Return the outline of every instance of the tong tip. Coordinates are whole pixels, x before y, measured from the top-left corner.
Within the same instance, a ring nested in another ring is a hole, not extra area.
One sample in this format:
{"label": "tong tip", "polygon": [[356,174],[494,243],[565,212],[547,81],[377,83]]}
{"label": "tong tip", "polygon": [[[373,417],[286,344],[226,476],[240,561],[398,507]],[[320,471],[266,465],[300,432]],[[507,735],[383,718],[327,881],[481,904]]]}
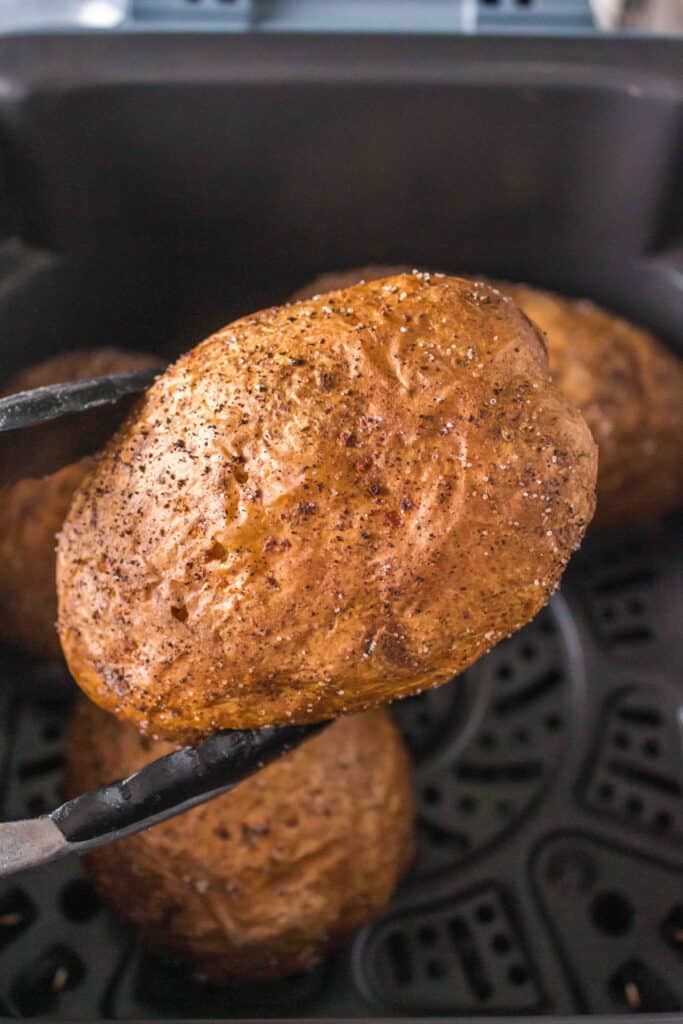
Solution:
{"label": "tong tip", "polygon": [[50,861],[68,852],[69,843],[50,816],[42,816],[35,819],[27,819],[10,822],[0,823],[0,878]]}

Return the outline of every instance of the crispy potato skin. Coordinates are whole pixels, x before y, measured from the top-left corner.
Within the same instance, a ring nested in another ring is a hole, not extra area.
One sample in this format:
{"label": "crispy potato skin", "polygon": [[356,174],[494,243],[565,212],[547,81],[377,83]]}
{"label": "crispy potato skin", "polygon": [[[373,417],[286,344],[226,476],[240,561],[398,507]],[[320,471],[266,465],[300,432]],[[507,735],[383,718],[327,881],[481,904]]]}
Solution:
{"label": "crispy potato skin", "polygon": [[425,273],[375,281],[314,300],[264,311],[225,328],[183,357],[155,383],[76,496],[58,545],[58,581],[62,646],[75,679],[94,701],[152,735],[188,739],[220,728],[321,720],[445,682],[534,615],[547,600],[593,514],[597,451],[586,424],[549,380],[543,337],[513,303],[485,285]]}
{"label": "crispy potato skin", "polygon": [[[85,862],[105,900],[123,917],[139,927],[147,946],[186,958],[197,973],[212,982],[271,979],[310,968],[326,951],[374,917],[387,904],[413,853],[414,806],[408,757],[400,736],[387,713],[380,710],[340,719],[319,735],[226,794],[139,834],[93,852]],[[67,790],[69,797],[130,773],[174,748],[168,743],[152,742],[84,700],[79,706],[71,730],[67,764]]]}
{"label": "crispy potato skin", "polygon": [[552,378],[569,400],[581,410],[600,449],[595,527],[629,526],[661,515],[683,504],[683,364],[650,334],[586,301],[571,300],[524,285],[498,284],[547,335]]}
{"label": "crispy potato skin", "polygon": [[[85,438],[73,416],[23,433],[20,451],[11,435],[5,435],[0,451],[0,480],[12,480],[0,489],[0,640],[40,657],[60,658],[62,653],[56,629],[57,601],[55,577],[56,537],[69,507],[73,493],[95,462],[82,454],[108,439],[115,428],[116,411],[106,408],[88,422],[88,432]],[[3,395],[50,384],[161,365],[155,356],[113,349],[78,350],[58,356],[20,372],[6,385]],[[57,471],[44,476],[40,475],[49,466],[61,466]]]}

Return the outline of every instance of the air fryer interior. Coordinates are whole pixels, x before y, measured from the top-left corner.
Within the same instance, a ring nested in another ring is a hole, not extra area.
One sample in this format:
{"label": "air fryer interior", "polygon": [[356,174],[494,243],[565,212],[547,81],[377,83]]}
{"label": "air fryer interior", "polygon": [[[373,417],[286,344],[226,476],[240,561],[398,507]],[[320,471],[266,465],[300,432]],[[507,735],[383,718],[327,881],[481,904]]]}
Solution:
{"label": "air fryer interior", "polygon": [[[276,302],[318,272],[357,264],[397,262],[523,279],[594,298],[656,330],[674,347],[683,337],[682,44],[584,40],[377,39],[160,37],[65,37],[0,41],[0,137],[4,189],[0,220],[6,238],[0,250],[1,374],[68,347],[111,344],[176,353],[239,314]],[[0,997],[8,1014],[78,1018],[362,1016],[667,1011],[683,1009],[683,772],[681,750],[680,522],[589,538],[567,573],[561,592],[535,621],[450,685],[394,707],[415,756],[420,819],[418,861],[387,915],[311,974],[268,986],[208,990],[139,950],[134,937],[102,910],[75,860],[12,879],[0,886]],[[0,700],[3,816],[35,815],[58,803],[64,734],[72,692],[63,670],[4,652]]]}

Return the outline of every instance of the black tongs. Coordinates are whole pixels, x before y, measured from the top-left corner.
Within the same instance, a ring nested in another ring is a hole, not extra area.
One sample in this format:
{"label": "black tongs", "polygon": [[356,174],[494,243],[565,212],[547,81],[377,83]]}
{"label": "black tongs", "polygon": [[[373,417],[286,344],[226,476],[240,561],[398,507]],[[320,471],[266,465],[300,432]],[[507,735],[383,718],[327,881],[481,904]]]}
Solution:
{"label": "black tongs", "polygon": [[70,414],[80,413],[101,405],[116,402],[125,397],[144,391],[160,373],[159,369],[144,369],[131,372],[108,375],[96,378],[56,384],[41,387],[0,398],[0,432],[10,431],[32,426]]}
{"label": "black tongs", "polygon": [[[298,745],[323,727],[323,725],[272,727],[243,731],[226,731],[210,736],[194,746],[188,746],[150,763],[128,778],[72,799],[49,814],[32,819],[0,823],[0,877],[43,864],[72,853],[79,854],[142,830],[229,790],[270,762]],[[145,390],[158,374],[158,370],[144,370],[37,388],[0,399],[0,432],[20,429],[102,405]]]}
{"label": "black tongs", "polygon": [[185,747],[150,763],[128,778],[84,794],[63,804],[49,814],[36,818],[0,823],[0,877],[43,864],[73,853],[81,854],[149,827],[229,790],[267,764],[298,745],[325,726],[320,724],[312,726],[267,727],[257,730],[219,732],[192,746]]}

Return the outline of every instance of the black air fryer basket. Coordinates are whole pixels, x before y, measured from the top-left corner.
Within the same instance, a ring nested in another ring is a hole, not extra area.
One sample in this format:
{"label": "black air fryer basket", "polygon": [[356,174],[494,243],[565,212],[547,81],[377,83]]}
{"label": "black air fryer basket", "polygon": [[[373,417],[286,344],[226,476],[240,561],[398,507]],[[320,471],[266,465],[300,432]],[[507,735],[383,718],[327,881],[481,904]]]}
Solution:
{"label": "black air fryer basket", "polygon": [[[490,274],[590,297],[654,330],[673,348],[683,349],[683,41],[574,35],[338,34],[236,30],[248,4],[201,0],[217,28],[218,8],[230,8],[231,31],[180,31],[163,17],[183,4],[137,3],[138,22],[121,29],[0,35],[0,377],[58,351],[92,344],[151,349],[172,356],[239,314],[279,301],[321,270],[392,261]],[[418,860],[387,913],[312,973],[257,987],[205,988],[140,950],[135,936],[99,905],[75,858],[8,879],[0,887],[0,1008],[6,1016],[47,1016],[57,1019],[443,1017],[666,1013],[683,1011],[683,660],[680,517],[629,532],[591,535],[572,562],[559,592],[538,618],[453,682],[393,708],[415,756],[419,822]],[[61,666],[34,663],[8,651],[1,653],[0,742],[2,820],[40,814],[60,803],[63,737],[74,690]]]}

